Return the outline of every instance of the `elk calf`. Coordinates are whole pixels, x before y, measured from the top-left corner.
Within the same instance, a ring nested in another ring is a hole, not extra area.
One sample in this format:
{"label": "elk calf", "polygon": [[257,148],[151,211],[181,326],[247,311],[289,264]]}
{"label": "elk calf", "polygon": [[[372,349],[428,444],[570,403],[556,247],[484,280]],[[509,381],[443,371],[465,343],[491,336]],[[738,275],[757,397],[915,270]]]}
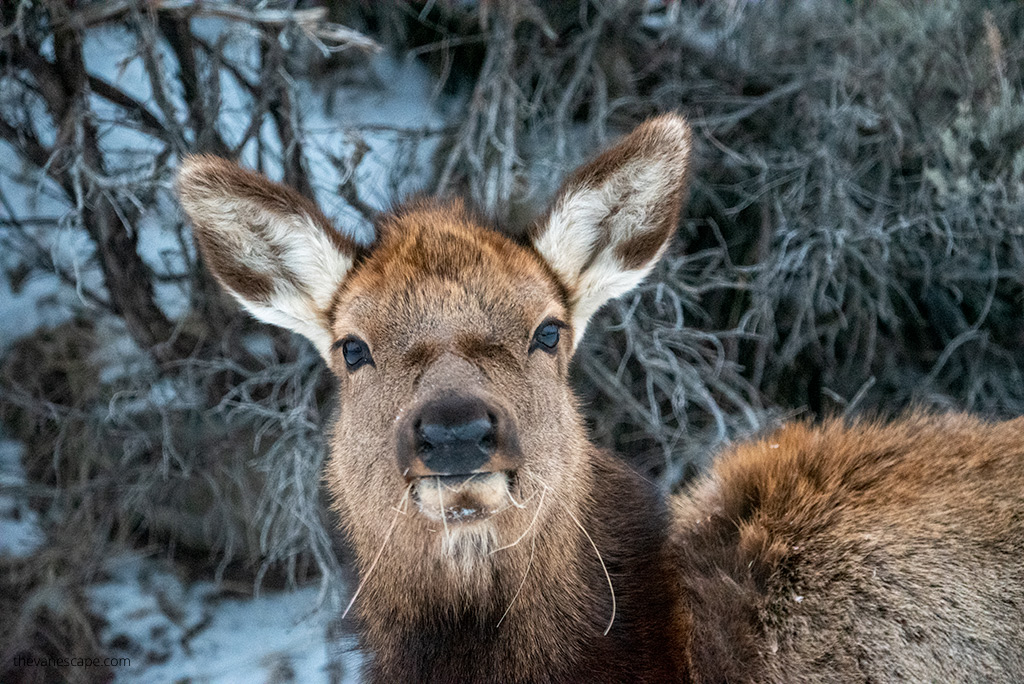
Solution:
{"label": "elk calf", "polygon": [[797,425],[723,455],[704,481],[666,505],[649,484],[588,441],[567,377],[570,358],[592,315],[603,303],[632,289],[651,271],[675,230],[687,180],[691,140],[686,121],[670,114],[649,121],[568,178],[545,217],[520,241],[482,225],[460,202],[418,201],[380,219],[375,244],[365,249],[337,233],[314,205],[294,191],[220,159],[200,155],[184,161],[179,192],[207,264],[222,284],[256,317],[301,333],[314,343],[338,379],[340,410],[333,426],[326,477],[334,508],[356,551],[359,584],[353,608],[372,681],[508,682],[575,681],[1024,681],[1024,419],[993,425],[968,417],[911,415],[891,425],[827,423],[819,428]]}

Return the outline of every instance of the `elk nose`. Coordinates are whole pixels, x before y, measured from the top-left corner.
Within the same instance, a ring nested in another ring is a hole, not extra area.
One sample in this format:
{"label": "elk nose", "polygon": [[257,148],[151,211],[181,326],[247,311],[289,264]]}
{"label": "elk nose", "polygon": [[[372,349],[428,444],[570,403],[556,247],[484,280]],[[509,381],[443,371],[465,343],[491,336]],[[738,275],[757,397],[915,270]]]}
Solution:
{"label": "elk nose", "polygon": [[432,454],[464,450],[477,450],[483,455],[489,454],[493,449],[495,435],[494,424],[490,417],[474,419],[460,424],[448,425],[439,423],[421,424],[417,431],[417,448],[421,454]]}
{"label": "elk nose", "polygon": [[407,441],[404,457],[400,453],[400,460],[406,461],[404,469],[409,476],[417,477],[429,475],[456,475],[491,470],[488,465],[498,446],[499,432],[498,421],[488,405],[478,398],[453,396],[436,399],[424,405],[412,421],[412,433]]}

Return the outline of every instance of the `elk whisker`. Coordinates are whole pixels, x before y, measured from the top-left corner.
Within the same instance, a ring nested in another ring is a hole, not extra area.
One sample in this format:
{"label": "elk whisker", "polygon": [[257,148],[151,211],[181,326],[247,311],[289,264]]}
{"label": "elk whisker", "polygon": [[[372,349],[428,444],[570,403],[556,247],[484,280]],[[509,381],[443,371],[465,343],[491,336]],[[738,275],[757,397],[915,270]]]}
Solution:
{"label": "elk whisker", "polygon": [[408,496],[414,483],[409,483],[395,508],[394,506],[395,514],[384,537],[383,541],[375,557],[367,571],[362,578],[340,618],[344,620],[360,594],[363,588],[377,566],[397,524],[400,516],[406,513],[399,508],[408,502]]}
{"label": "elk whisker", "polygon": [[437,490],[438,498],[446,543],[450,543],[450,534],[447,522],[442,490],[443,486],[439,477],[435,478]]}
{"label": "elk whisker", "polygon": [[534,498],[537,496],[537,492],[532,493],[527,497],[521,503],[515,500],[511,493],[510,489],[506,488],[506,493],[512,504],[517,508],[521,509],[525,509],[527,504]]}
{"label": "elk whisker", "polygon": [[506,609],[496,625],[496,627],[500,627],[505,618],[509,613],[514,604],[521,592],[524,586],[531,569],[534,558],[536,546],[536,536],[531,538],[531,553],[529,558],[527,567],[524,573],[523,577],[519,586]]}
{"label": "elk whisker", "polygon": [[515,541],[509,544],[500,547],[490,552],[490,556],[499,551],[508,549],[517,545],[527,536],[537,521],[540,513],[543,506],[546,494],[549,488],[545,485],[544,485],[538,505],[533,517],[529,525]]}
{"label": "elk whisker", "polygon": [[524,509],[526,503],[535,495],[532,495],[528,498],[522,503],[517,502],[513,496],[510,489],[506,486],[506,493],[509,499],[514,506],[520,509]]}
{"label": "elk whisker", "polygon": [[600,552],[590,535],[584,527],[568,507],[563,506],[564,509],[587,538],[596,554],[606,577],[611,595],[612,609],[610,620],[607,627],[604,632],[604,636],[608,634],[614,622],[616,614],[616,599],[614,589],[611,578]]}

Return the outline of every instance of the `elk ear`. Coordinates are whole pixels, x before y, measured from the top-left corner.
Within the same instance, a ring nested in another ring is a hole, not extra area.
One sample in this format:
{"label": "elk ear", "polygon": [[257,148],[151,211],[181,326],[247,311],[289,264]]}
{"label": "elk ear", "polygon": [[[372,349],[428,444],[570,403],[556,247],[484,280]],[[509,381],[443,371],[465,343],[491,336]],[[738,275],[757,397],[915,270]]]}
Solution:
{"label": "elk ear", "polygon": [[178,191],[181,204],[192,223],[198,244],[208,266],[216,278],[248,311],[261,320],[296,332],[311,340],[325,359],[329,356],[333,340],[330,329],[330,305],[339,286],[351,267],[358,248],[354,242],[337,232],[312,201],[289,188],[220,158],[202,155],[185,158],[178,176]]}
{"label": "elk ear", "polygon": [[530,236],[535,249],[548,263],[570,293],[575,334],[578,343],[592,315],[606,302],[631,290],[643,280],[657,262],[675,231],[687,183],[691,142],[690,128],[681,116],[669,114],[652,119],[642,124],[616,145],[574,172],[563,185],[546,217],[534,226]]}

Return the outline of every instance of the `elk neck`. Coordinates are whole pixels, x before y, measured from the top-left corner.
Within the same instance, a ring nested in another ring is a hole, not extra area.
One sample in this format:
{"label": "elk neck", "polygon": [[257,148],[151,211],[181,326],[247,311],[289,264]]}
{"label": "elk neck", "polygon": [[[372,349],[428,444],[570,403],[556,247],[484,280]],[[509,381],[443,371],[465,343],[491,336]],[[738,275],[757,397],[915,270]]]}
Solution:
{"label": "elk neck", "polygon": [[[613,457],[583,441],[585,469],[569,502],[557,502],[558,493],[548,491],[543,506],[551,512],[515,545],[492,553],[474,568],[459,570],[444,562],[422,562],[423,549],[396,544],[385,549],[354,610],[357,629],[372,660],[369,672],[373,681],[668,681],[680,670],[671,655],[682,651],[674,641],[680,618],[674,583],[666,561],[667,511],[658,490]],[[361,581],[378,549],[362,548],[355,543]],[[533,514],[532,502],[524,512]]]}

